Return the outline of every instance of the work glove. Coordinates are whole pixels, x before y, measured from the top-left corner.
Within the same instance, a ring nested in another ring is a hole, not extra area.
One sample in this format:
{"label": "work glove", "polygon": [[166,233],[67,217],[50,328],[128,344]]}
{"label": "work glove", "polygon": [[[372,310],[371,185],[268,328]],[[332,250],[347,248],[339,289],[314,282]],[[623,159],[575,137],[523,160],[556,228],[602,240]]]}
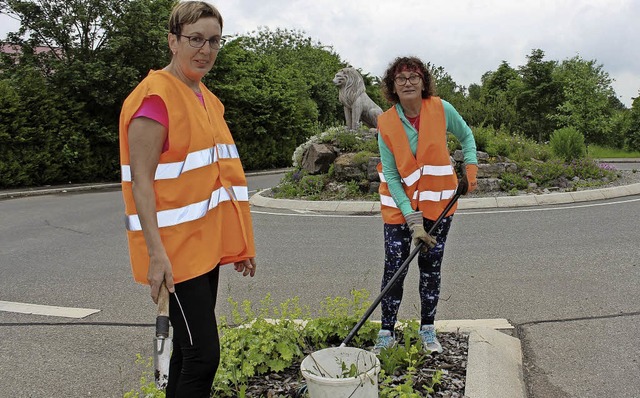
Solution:
{"label": "work glove", "polygon": [[458,187],[456,192],[457,194],[466,195],[466,194],[474,191],[477,187],[477,176],[478,166],[475,164],[467,164],[465,167],[464,173],[458,184]]}
{"label": "work glove", "polygon": [[437,244],[436,239],[432,236],[428,234],[424,228],[422,212],[416,211],[405,216],[405,220],[406,220],[412,235],[414,245],[418,245],[421,241],[424,242],[421,251],[425,252],[432,248]]}

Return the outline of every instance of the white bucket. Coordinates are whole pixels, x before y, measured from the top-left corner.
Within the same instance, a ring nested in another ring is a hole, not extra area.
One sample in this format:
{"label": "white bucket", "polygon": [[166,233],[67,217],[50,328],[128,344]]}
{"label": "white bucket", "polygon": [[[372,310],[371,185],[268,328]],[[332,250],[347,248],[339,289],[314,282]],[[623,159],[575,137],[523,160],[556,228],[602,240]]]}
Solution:
{"label": "white bucket", "polygon": [[[307,356],[301,363],[301,372],[307,383],[307,388],[311,398],[363,398],[378,397],[378,375],[380,368],[380,363],[377,357],[372,353],[361,349],[350,347],[334,347],[320,350]],[[344,372],[342,364],[349,370],[354,363],[356,370],[356,377],[343,377]]]}

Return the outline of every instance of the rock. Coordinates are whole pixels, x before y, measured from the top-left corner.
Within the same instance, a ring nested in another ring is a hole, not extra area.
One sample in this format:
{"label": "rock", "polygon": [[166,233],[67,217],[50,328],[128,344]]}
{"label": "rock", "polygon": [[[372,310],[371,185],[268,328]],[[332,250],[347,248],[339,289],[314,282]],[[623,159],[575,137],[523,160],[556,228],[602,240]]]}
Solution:
{"label": "rock", "polygon": [[[479,163],[484,163],[488,162],[489,158],[489,155],[485,152],[481,151],[477,151],[476,154],[477,159]],[[453,158],[456,162],[460,163],[464,162],[464,155],[462,150],[455,150],[453,154]]]}
{"label": "rock", "polygon": [[354,160],[356,153],[346,153],[339,156],[335,159],[334,166],[335,179],[338,181],[348,181],[352,180],[359,181],[366,178],[366,173]]}
{"label": "rock", "polygon": [[500,191],[500,184],[501,180],[498,178],[483,178],[477,180],[478,184],[478,191],[485,192],[489,192]]}
{"label": "rock", "polygon": [[453,159],[457,162],[463,162],[464,160],[464,158],[462,150],[455,150],[453,154]]}
{"label": "rock", "polygon": [[370,182],[369,189],[368,193],[377,193],[379,189],[380,183],[381,182]]}
{"label": "rock", "polygon": [[335,160],[336,156],[332,149],[329,145],[314,143],[306,150],[303,156],[302,164],[302,168],[310,174],[318,174],[327,173],[333,161]]}
{"label": "rock", "polygon": [[479,164],[478,169],[477,178],[497,178],[501,176],[505,172],[506,168],[503,163],[495,163],[491,164]]}
{"label": "rock", "polygon": [[379,175],[377,170],[377,166],[380,161],[380,157],[371,157],[368,162],[367,167],[367,179],[372,182],[376,182],[379,181]]}

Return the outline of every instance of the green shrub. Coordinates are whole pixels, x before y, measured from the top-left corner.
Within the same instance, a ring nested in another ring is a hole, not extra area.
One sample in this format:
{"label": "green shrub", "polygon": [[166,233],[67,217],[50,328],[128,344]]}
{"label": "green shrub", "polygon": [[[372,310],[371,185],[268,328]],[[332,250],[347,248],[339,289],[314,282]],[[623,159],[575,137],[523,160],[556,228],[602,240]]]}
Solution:
{"label": "green shrub", "polygon": [[360,166],[368,164],[370,158],[376,156],[376,154],[372,152],[368,151],[361,151],[357,153],[356,153],[353,160],[356,165]]}
{"label": "green shrub", "polygon": [[554,154],[566,161],[583,158],[586,153],[586,148],[584,140],[584,136],[573,127],[567,127],[553,131],[550,140],[550,145]]}
{"label": "green shrub", "polygon": [[461,149],[461,145],[459,141],[453,135],[453,134],[448,133],[447,136],[447,146],[449,153],[453,153],[455,150],[459,150]]}
{"label": "green shrub", "polygon": [[586,180],[593,179],[601,179],[605,177],[609,178],[610,180],[614,180],[618,177],[616,171],[602,166],[592,159],[586,158],[575,160],[569,164],[570,174],[574,175]]}
{"label": "green shrub", "polygon": [[379,154],[379,148],[378,141],[375,136],[374,138],[367,139],[362,141],[359,146],[359,150],[363,151],[370,152],[373,154]]}
{"label": "green shrub", "polygon": [[305,175],[300,181],[299,185],[302,195],[309,196],[318,195],[322,193],[326,184],[327,179],[326,175]]}
{"label": "green shrub", "polygon": [[506,191],[519,190],[523,190],[528,188],[529,181],[524,177],[519,174],[507,172],[502,174],[500,186],[502,190]]}
{"label": "green shrub", "polygon": [[345,152],[357,152],[359,145],[359,141],[355,134],[351,132],[345,131],[344,132],[340,132],[336,134],[336,142],[337,146]]}
{"label": "green shrub", "polygon": [[495,130],[490,127],[475,127],[473,131],[477,149],[479,151],[487,152],[487,148],[489,143],[495,138]]}
{"label": "green shrub", "polygon": [[566,164],[559,159],[553,159],[546,162],[525,162],[524,164],[525,168],[531,171],[533,180],[539,187],[547,186],[552,182],[561,177],[569,178],[573,176],[570,175],[571,172]]}
{"label": "green shrub", "polygon": [[501,156],[508,157],[511,149],[509,143],[509,141],[505,140],[494,139],[487,144],[486,152],[491,156]]}

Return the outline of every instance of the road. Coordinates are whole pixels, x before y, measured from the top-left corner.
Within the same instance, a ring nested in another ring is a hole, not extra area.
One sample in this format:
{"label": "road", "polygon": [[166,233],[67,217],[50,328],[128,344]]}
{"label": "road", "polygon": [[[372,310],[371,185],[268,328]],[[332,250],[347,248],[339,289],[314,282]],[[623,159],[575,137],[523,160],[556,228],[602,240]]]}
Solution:
{"label": "road", "polygon": [[[457,212],[447,246],[438,319],[507,318],[515,325],[523,344],[530,398],[569,397],[636,397],[640,396],[639,327],[640,238],[638,227],[640,196],[579,205]],[[0,397],[119,397],[136,386],[144,367],[134,364],[136,353],[150,358],[155,312],[146,287],[132,282],[122,224],[122,201],[120,191],[100,191],[78,194],[61,194],[0,201],[0,301],[93,309],[100,311],[83,319],[75,319],[0,311]],[[351,289],[365,289],[375,294],[379,289],[383,258],[381,224],[378,216],[306,213],[253,208],[259,271],[254,279],[244,278],[230,268],[222,270],[218,314],[229,314],[228,296],[237,302],[247,299],[256,305],[269,293],[274,305],[296,296],[315,313],[323,297],[348,296]],[[413,266],[408,277],[400,317],[418,317],[417,270]],[[248,181],[252,191],[272,186],[278,176],[253,176]]]}

